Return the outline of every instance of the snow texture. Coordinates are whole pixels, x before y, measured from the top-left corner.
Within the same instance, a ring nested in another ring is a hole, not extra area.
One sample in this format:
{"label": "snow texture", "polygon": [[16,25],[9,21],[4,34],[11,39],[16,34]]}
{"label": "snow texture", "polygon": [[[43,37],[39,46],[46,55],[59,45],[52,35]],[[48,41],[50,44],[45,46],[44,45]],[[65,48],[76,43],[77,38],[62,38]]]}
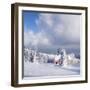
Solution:
{"label": "snow texture", "polygon": [[80,65],[72,65],[74,66],[71,65],[67,67],[62,66],[53,64],[51,63],[35,63],[25,62],[24,65],[24,77],[32,77],[45,76],[57,76],[70,75],[79,75],[80,73]]}
{"label": "snow texture", "polygon": [[[31,79],[32,78],[40,77],[41,79],[41,77],[56,76],[56,77],[61,76],[76,75],[80,75],[80,60],[74,57],[74,54],[71,54],[67,55],[64,49],[63,53],[64,53],[62,58],[62,53],[61,56],[59,54],[60,58],[58,62],[57,63],[57,59],[55,62],[55,59],[56,55],[54,55],[48,54],[48,55],[44,53],[41,53],[37,54],[34,50],[33,53],[31,53],[32,51],[33,50],[29,51],[31,50],[25,50],[24,59],[24,69],[23,71],[24,77],[27,77]],[[63,64],[59,64],[61,63],[59,61],[61,60],[63,60]],[[32,55],[34,56],[33,58],[33,62],[31,58]],[[28,53],[26,52],[28,51]]]}

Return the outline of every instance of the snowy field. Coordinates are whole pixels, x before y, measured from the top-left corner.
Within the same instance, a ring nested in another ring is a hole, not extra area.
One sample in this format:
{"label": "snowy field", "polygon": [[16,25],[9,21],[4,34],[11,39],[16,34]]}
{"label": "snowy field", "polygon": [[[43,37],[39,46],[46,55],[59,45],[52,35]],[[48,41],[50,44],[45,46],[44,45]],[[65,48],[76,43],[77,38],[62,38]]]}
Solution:
{"label": "snowy field", "polygon": [[80,75],[80,65],[79,64],[71,65],[70,65],[66,67],[58,65],[56,65],[52,63],[38,63],[24,62],[24,77],[32,78],[30,77],[35,78],[36,77],[51,76],[57,76],[55,77],[60,76],[76,75]]}

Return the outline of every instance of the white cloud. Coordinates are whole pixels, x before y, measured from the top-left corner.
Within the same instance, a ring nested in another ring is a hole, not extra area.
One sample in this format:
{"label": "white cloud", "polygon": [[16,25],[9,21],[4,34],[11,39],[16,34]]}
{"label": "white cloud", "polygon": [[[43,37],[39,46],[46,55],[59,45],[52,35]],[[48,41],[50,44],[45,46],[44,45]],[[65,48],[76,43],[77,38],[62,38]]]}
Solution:
{"label": "white cloud", "polygon": [[65,35],[68,40],[76,42],[79,40],[80,40],[80,29],[81,25],[80,18],[81,18],[80,15],[65,15],[67,16],[63,15],[60,17],[64,23],[65,28],[64,32],[65,30]]}
{"label": "white cloud", "polygon": [[64,14],[51,14],[43,13],[42,15],[42,12],[39,16],[39,17],[36,21],[37,26],[38,28],[38,32],[36,33],[32,30],[28,30],[28,32],[24,32],[24,37],[25,37],[24,41],[25,46],[31,45],[32,46],[36,45],[37,46],[41,47],[42,48],[46,46],[46,47],[54,49],[53,48],[57,49],[56,48],[64,47],[62,48],[79,48],[80,42],[80,35],[81,23],[81,19],[80,15],[76,15]]}
{"label": "white cloud", "polygon": [[24,32],[24,45],[27,46],[33,46],[46,45],[50,45],[50,43],[49,39],[45,36],[43,32],[34,33],[32,30],[28,30],[27,32]]}
{"label": "white cloud", "polygon": [[48,27],[52,27],[53,23],[52,15],[53,16],[52,14],[40,14],[39,17],[38,21],[37,19],[36,22],[38,25],[42,25],[40,24],[44,25],[47,25]]}
{"label": "white cloud", "polygon": [[43,30],[47,35],[48,36],[53,35],[53,37],[58,37],[59,39],[63,39],[64,42],[66,39],[66,42],[79,42],[80,40],[80,34],[81,24],[80,19],[81,19],[80,15],[76,15],[64,14],[40,14],[38,21],[37,19],[37,24],[40,30]]}

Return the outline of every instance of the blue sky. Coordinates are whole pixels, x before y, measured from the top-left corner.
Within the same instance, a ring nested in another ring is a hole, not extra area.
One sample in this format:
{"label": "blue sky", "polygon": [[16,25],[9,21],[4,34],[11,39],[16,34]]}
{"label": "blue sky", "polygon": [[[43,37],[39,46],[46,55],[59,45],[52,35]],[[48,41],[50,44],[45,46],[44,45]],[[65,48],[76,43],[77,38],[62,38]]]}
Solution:
{"label": "blue sky", "polygon": [[81,15],[77,15],[65,14],[56,13],[52,14],[53,13],[48,13],[29,11],[23,11],[23,12],[22,16],[23,14],[24,26],[24,45],[25,47],[29,47],[35,49],[33,48],[37,47],[39,51],[49,53],[55,53],[58,48],[64,48],[69,51],[71,52],[75,51],[73,52],[79,52],[80,50],[80,38],[81,22]]}
{"label": "blue sky", "polygon": [[39,13],[31,11],[23,11],[23,15],[24,19],[23,17],[24,23],[24,31],[26,31],[30,29],[34,31],[35,32],[37,32],[37,28],[36,30],[37,26],[35,21],[38,17]]}

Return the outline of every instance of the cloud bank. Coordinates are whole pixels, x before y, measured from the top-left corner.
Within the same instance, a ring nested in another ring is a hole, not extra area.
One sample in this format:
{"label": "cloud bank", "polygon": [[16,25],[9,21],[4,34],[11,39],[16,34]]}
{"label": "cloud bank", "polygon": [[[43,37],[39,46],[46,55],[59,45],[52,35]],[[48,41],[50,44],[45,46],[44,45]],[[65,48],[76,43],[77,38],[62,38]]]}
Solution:
{"label": "cloud bank", "polygon": [[24,32],[24,46],[26,47],[30,47],[32,48],[37,47],[38,49],[39,50],[43,52],[57,52],[55,51],[59,48],[74,49],[79,49],[80,47],[80,38],[81,22],[81,16],[79,15],[63,14],[54,14],[40,13],[38,18],[35,21],[35,22],[37,26],[37,28],[36,28],[38,32],[33,32],[35,31],[30,29],[26,31],[28,32]]}

